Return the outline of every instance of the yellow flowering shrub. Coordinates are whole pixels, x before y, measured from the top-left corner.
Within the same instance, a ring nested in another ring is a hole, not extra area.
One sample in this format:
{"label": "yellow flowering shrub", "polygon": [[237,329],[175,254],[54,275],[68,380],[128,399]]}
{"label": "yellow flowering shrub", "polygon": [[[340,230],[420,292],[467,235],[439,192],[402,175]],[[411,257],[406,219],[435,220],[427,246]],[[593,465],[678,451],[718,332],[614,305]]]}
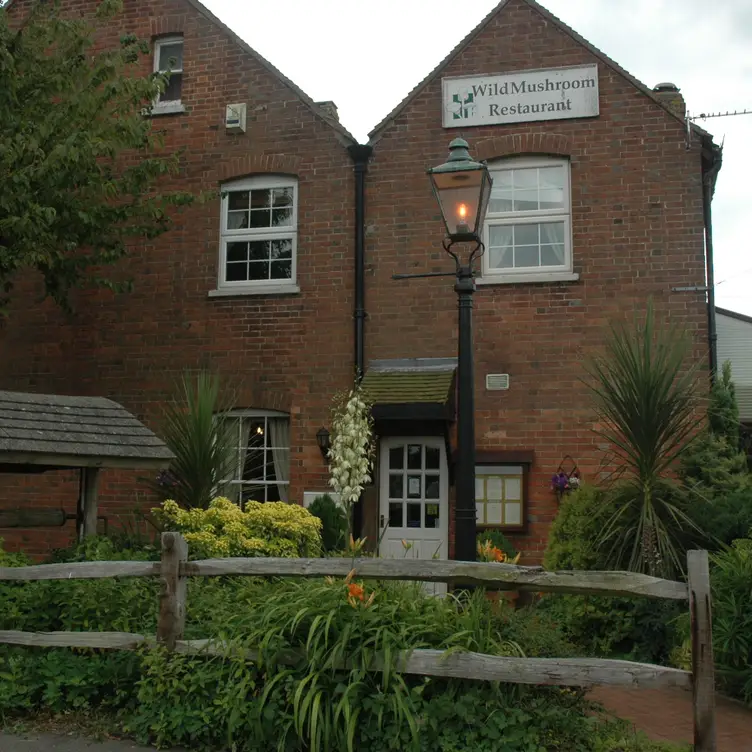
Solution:
{"label": "yellow flowering shrub", "polygon": [[319,556],[321,544],[321,520],[299,505],[280,502],[246,502],[244,510],[227,498],[220,497],[213,499],[207,509],[194,508],[182,509],[175,501],[169,500],[151,511],[164,529],[182,533],[188,544],[190,557],[194,559],[261,556],[278,557]]}

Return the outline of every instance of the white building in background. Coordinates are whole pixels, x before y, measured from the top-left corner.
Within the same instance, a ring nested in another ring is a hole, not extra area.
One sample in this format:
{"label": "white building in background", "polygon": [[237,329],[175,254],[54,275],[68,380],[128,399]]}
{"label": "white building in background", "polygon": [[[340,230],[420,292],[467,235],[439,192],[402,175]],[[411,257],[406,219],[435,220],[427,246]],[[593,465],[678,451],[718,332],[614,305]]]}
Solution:
{"label": "white building in background", "polygon": [[748,426],[752,424],[752,317],[721,308],[716,308],[717,344],[717,355],[719,367],[726,361],[730,361],[740,414],[741,423]]}

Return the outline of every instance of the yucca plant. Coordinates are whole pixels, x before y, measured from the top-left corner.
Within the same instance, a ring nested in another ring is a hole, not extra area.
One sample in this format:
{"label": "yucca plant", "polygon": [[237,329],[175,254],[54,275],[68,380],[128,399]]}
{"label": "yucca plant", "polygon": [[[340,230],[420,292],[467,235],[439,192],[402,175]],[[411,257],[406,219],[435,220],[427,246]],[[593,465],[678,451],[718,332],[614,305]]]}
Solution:
{"label": "yucca plant", "polygon": [[185,373],[178,382],[175,395],[163,408],[162,438],[175,456],[168,471],[162,473],[152,485],[165,499],[169,498],[186,508],[206,508],[230,476],[237,461],[233,428],[236,424],[229,413],[233,399],[218,375],[202,371],[198,373]]}
{"label": "yucca plant", "polygon": [[598,545],[614,566],[656,575],[672,576],[683,570],[684,541],[697,529],[684,511],[686,492],[674,477],[677,464],[690,445],[698,424],[697,365],[690,361],[690,341],[686,333],[675,328],[656,326],[653,306],[649,303],[643,322],[636,322],[633,328],[618,324],[612,325],[604,353],[591,361],[588,371],[591,378],[588,384],[595,398],[599,422],[596,431],[614,450],[609,462],[614,468],[613,483],[607,492],[616,509],[606,520]]}

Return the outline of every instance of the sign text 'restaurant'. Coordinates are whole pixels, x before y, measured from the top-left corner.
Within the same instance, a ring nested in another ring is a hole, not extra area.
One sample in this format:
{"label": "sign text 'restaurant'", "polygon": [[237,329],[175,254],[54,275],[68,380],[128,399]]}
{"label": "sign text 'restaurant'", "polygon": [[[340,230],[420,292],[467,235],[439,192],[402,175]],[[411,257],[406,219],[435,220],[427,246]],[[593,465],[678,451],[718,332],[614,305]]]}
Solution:
{"label": "sign text 'restaurant'", "polygon": [[443,79],[443,124],[446,128],[597,116],[599,112],[598,72],[596,64],[583,66],[519,72],[487,76],[471,76]]}

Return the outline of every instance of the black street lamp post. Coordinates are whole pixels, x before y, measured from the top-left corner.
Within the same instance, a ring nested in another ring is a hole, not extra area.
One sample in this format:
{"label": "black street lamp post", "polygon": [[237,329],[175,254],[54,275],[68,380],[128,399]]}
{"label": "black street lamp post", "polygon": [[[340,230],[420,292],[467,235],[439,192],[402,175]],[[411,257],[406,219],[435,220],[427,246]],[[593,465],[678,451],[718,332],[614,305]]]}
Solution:
{"label": "black street lamp post", "polygon": [[[458,138],[451,141],[449,158],[446,163],[428,170],[435,196],[440,206],[447,234],[442,247],[454,258],[459,315],[458,328],[458,400],[455,523],[455,556],[457,560],[472,561],[476,560],[475,453],[474,388],[474,368],[472,323],[473,295],[475,288],[473,261],[482,255],[484,248],[481,238],[483,224],[491,191],[492,181],[486,165],[472,160],[465,140]],[[467,250],[463,253],[453,250],[455,244],[467,244]]]}
{"label": "black street lamp post", "polygon": [[[443,248],[455,261],[455,272],[433,272],[413,274],[394,274],[393,279],[445,276],[456,276],[455,289],[458,296],[459,322],[458,353],[458,412],[455,520],[455,559],[469,561],[476,560],[475,455],[473,340],[472,333],[472,296],[475,291],[473,263],[485,250],[482,240],[482,230],[492,186],[492,181],[486,165],[472,160],[465,139],[457,138],[450,143],[450,154],[447,162],[428,171],[435,196],[439,204],[446,230]],[[456,244],[465,244],[466,250],[453,250]]]}

